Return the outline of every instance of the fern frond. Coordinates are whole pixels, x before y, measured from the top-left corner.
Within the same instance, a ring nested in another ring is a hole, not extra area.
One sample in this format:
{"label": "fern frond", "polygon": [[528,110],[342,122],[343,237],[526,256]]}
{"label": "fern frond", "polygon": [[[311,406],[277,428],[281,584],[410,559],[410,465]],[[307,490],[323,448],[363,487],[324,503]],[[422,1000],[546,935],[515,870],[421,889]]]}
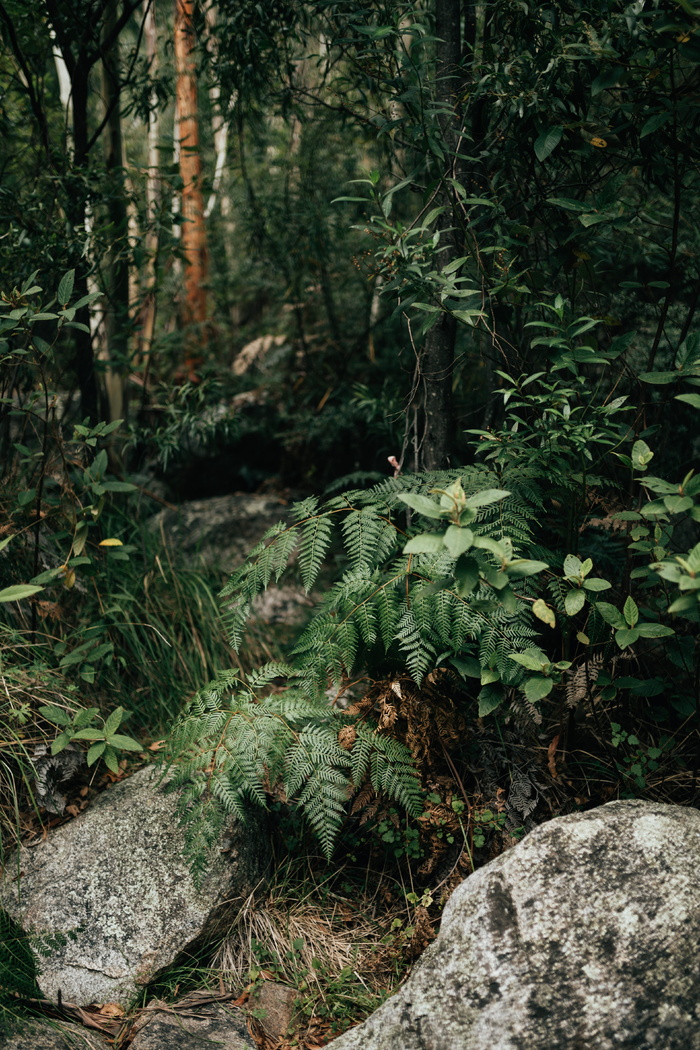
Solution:
{"label": "fern frond", "polygon": [[347,805],[352,785],[346,776],[339,770],[320,764],[310,775],[305,787],[298,797],[298,803],[315,834],[327,859],[331,858],[337,837],[346,816]]}
{"label": "fern frond", "polygon": [[222,616],[229,644],[234,651],[238,653],[243,643],[244,633],[251,613],[251,603],[238,596],[236,599],[223,607]]}
{"label": "fern frond", "polygon": [[385,650],[388,650],[395,636],[397,627],[400,620],[402,607],[402,596],[399,591],[399,585],[402,580],[400,575],[396,574],[391,578],[377,591],[374,604],[376,608],[380,634]]}
{"label": "fern frond", "polygon": [[302,534],[299,550],[299,567],[303,583],[307,593],[311,590],[316,580],[331,540],[332,532],[331,523],[328,517],[324,515],[314,515],[301,525]]}
{"label": "fern frond", "polygon": [[351,569],[373,568],[376,563],[375,555],[378,541],[384,529],[385,522],[379,516],[374,508],[366,507],[360,510],[354,510],[346,515],[342,523],[342,531]]}
{"label": "fern frond", "polygon": [[[409,748],[392,737],[375,734],[370,762],[370,776],[372,785],[377,793],[383,793],[401,805],[411,816],[419,816],[423,810],[423,799],[420,781]],[[369,727],[362,725],[362,733],[367,732]]]}
{"label": "fern frond", "polygon": [[405,609],[398,623],[395,636],[405,656],[407,666],[414,680],[420,685],[424,676],[434,663],[436,651],[432,643],[422,636],[412,609]]}
{"label": "fern frond", "polygon": [[246,683],[249,689],[254,692],[263,688],[278,678],[292,678],[295,674],[294,668],[291,665],[278,662],[268,662],[246,675]]}

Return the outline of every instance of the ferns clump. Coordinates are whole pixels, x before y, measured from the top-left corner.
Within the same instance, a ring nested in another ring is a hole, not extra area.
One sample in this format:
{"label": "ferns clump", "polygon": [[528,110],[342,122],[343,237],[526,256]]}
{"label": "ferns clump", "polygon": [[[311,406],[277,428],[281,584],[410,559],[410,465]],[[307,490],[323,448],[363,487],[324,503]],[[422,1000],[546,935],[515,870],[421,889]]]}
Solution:
{"label": "ferns clump", "polygon": [[[431,670],[444,664],[461,674],[488,669],[481,698],[491,711],[523,676],[523,668],[508,657],[531,646],[536,635],[530,605],[518,599],[528,592],[529,576],[542,570],[546,564],[527,560],[531,520],[538,509],[535,496],[496,488],[508,480],[482,468],[390,479],[368,490],[343,493],[322,505],[313,497],[293,506],[291,522],[272,527],[221,591],[230,645],[240,649],[255,597],[286,570],[293,558],[307,592],[315,586],[334,539],[342,539],[346,568],[323,597],[285,665],[268,665],[244,679],[235,672],[224,673],[194,697],[173,729],[167,759],[176,764],[174,783],[185,788],[180,801],[192,858],[201,865],[226,813],[244,814],[248,804],[264,805],[273,791],[300,807],[328,857],[352,799],[366,785],[417,816],[423,807],[420,785],[410,749],[364,714],[338,710],[329,702],[328,687],[340,694],[352,675],[372,679],[408,670],[418,687]],[[414,525],[415,512],[448,526],[446,531],[424,533]],[[281,691],[273,686],[280,678],[286,683]],[[521,593],[516,596],[511,586],[516,580]]]}

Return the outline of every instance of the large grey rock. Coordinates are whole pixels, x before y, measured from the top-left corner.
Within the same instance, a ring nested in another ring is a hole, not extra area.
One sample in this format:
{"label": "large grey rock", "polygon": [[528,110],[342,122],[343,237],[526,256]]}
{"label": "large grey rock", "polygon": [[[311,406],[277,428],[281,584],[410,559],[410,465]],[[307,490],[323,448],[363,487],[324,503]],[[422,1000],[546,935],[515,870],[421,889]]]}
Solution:
{"label": "large grey rock", "polygon": [[0,885],[0,903],[24,929],[42,935],[62,935],[64,942],[43,958],[39,984],[45,995],[81,1005],[96,1002],[127,1002],[136,990],[204,938],[211,936],[259,881],[268,861],[268,842],[261,827],[231,821],[221,848],[213,852],[202,888],[197,892],[182,854],[183,836],[175,815],[176,796],[159,789],[153,770],[146,768],[105,792],[81,816],[55,830],[44,843],[21,851],[17,880],[18,860],[10,861]]}
{"label": "large grey rock", "polygon": [[333,1050],[699,1050],[700,1036],[700,811],[673,806],[632,801],[615,802],[590,812],[556,819],[534,830],[522,842],[465,880],[445,907],[440,935],[401,990],[362,1024],[331,1043]]}
{"label": "large grey rock", "polygon": [[[164,508],[150,520],[149,527],[163,535],[167,541],[183,553],[197,559],[208,569],[228,575],[240,564],[269,528],[287,517],[287,507],[280,499],[257,494],[237,493],[231,495],[183,502],[176,510]],[[297,625],[306,621],[313,603],[300,585],[286,583],[280,586],[272,585],[253,602],[254,616],[263,623]]]}
{"label": "large grey rock", "polygon": [[183,502],[176,510],[167,508],[157,513],[149,522],[149,528],[162,533],[168,541],[182,552],[197,557],[209,567],[229,573],[237,566],[268,529],[286,516],[286,505],[277,498],[249,493],[236,493],[231,495]]}

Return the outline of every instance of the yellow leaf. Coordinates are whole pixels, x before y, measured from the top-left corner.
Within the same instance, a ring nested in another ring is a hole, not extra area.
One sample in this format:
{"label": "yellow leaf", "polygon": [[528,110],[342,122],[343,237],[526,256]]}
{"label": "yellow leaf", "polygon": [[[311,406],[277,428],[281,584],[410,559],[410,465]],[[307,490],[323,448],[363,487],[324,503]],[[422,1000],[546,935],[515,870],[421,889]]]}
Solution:
{"label": "yellow leaf", "polygon": [[63,584],[66,589],[72,589],[75,584],[76,578],[76,574],[74,570],[70,569],[64,574]]}
{"label": "yellow leaf", "polygon": [[592,145],[599,148],[603,148],[607,147],[607,141],[600,137],[594,137],[590,140]]}
{"label": "yellow leaf", "polygon": [[533,603],[533,614],[543,622],[552,627],[556,627],[556,619],[554,611],[540,598]]}
{"label": "yellow leaf", "polygon": [[116,538],[108,538],[100,541],[99,546],[108,547],[114,547],[123,545],[122,541]]}

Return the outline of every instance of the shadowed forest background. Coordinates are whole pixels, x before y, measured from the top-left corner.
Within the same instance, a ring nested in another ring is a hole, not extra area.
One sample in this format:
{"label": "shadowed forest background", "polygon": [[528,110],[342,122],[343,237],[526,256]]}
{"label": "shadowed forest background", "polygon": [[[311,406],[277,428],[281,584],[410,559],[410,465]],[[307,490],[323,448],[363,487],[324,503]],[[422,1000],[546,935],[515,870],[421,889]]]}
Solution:
{"label": "shadowed forest background", "polygon": [[[44,805],[36,784],[37,754],[83,754],[90,791],[163,750],[181,785],[193,870],[201,871],[226,813],[266,805],[281,847],[350,896],[369,883],[386,886],[389,920],[379,929],[394,969],[360,994],[347,960],[324,974],[323,994],[306,1009],[310,1032],[331,1034],[369,1012],[428,943],[449,889],[540,821],[622,796],[698,805],[700,431],[700,223],[700,9],[688,0],[623,3],[298,0],[0,0],[0,670],[0,797],[3,849],[67,813]],[[178,548],[148,522],[162,507],[237,493],[276,498],[281,519],[229,579]],[[259,593],[296,573],[310,597],[303,627],[272,625],[256,612]],[[297,986],[308,960],[272,958],[258,960]]]}

